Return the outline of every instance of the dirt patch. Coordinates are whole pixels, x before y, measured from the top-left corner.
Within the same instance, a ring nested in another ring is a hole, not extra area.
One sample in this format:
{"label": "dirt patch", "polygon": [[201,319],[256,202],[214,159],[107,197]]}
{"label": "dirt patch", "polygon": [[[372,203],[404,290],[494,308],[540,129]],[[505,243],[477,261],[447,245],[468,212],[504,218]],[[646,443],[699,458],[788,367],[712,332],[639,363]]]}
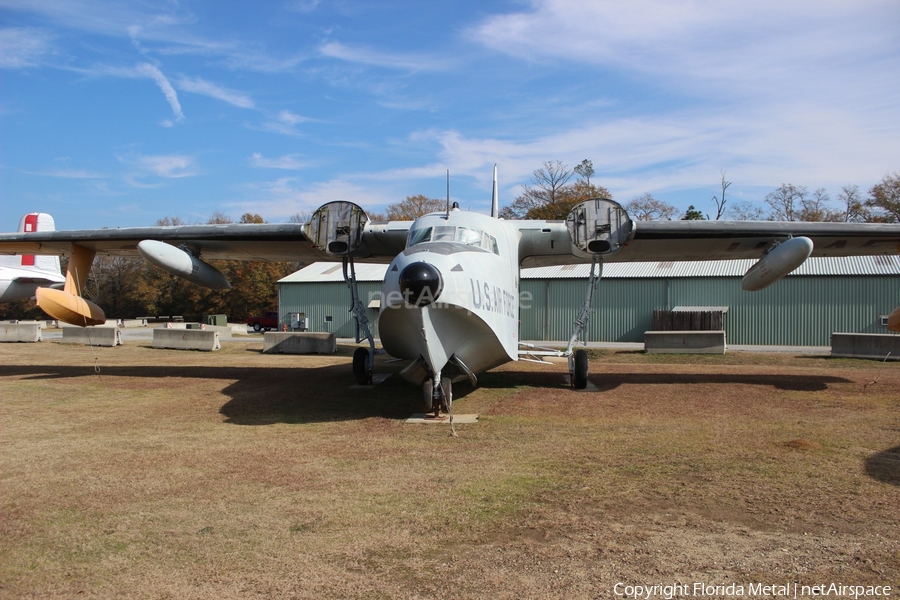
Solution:
{"label": "dirt patch", "polygon": [[[458,385],[456,410],[481,414],[478,425],[457,425],[458,439],[446,427],[403,424],[416,407],[418,391],[394,376],[371,390],[353,389],[348,348],[336,356],[264,356],[253,342],[228,343],[217,353],[167,351],[139,345],[93,349],[47,343],[0,345],[0,596],[5,597],[356,598],[615,598],[615,583],[719,585],[786,582],[900,586],[900,449],[900,365],[779,355],[661,358],[629,353],[596,354],[591,362],[593,391],[575,392],[565,385],[564,367],[514,363],[482,375],[477,390]],[[400,368],[380,358],[380,370]]]}

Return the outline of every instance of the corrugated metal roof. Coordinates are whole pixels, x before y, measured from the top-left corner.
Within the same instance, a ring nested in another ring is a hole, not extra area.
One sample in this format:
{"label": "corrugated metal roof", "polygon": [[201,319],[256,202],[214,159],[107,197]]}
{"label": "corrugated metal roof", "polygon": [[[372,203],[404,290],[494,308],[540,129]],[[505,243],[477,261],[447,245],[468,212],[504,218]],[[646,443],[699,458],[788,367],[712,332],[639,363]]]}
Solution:
{"label": "corrugated metal roof", "polygon": [[[754,259],[735,260],[609,263],[604,265],[602,274],[604,279],[716,277],[742,277],[754,263]],[[893,255],[852,257],[811,257],[790,276],[867,275],[900,276],[900,257]],[[342,267],[340,263],[321,262],[312,264],[280,280],[279,283],[322,282],[343,282]],[[590,264],[578,264],[522,269],[521,279],[580,279],[589,277]],[[357,281],[383,281],[388,264],[356,264]]]}
{"label": "corrugated metal roof", "polygon": [[[281,279],[277,283],[337,282],[344,282],[342,264],[338,262],[316,262]],[[385,264],[376,264],[362,263],[355,265],[356,280],[360,282],[381,282],[389,265]]]}
{"label": "corrugated metal roof", "polygon": [[[695,277],[742,277],[755,262],[755,258],[735,260],[608,263],[603,266],[603,278],[672,278]],[[837,275],[900,275],[900,257],[892,255],[844,257],[812,257],[791,274],[792,276]],[[520,276],[524,279],[553,279],[588,278],[590,264],[571,265],[523,269]]]}

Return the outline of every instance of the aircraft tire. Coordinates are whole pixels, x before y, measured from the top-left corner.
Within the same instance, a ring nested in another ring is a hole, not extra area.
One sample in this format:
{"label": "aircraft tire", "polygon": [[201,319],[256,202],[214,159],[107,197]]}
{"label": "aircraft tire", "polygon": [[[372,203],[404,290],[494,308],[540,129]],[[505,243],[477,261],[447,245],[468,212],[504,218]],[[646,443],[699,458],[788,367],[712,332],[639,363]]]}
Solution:
{"label": "aircraft tire", "polygon": [[371,373],[369,372],[368,365],[369,350],[363,347],[359,347],[354,351],[353,358],[353,374],[356,381],[359,385],[368,385],[371,381]]}
{"label": "aircraft tire", "polygon": [[573,386],[576,389],[584,389],[587,387],[588,379],[588,358],[586,350],[581,349],[574,352],[574,363]]}
{"label": "aircraft tire", "polygon": [[423,410],[426,414],[431,412],[433,409],[433,380],[430,378],[426,378],[422,384]]}

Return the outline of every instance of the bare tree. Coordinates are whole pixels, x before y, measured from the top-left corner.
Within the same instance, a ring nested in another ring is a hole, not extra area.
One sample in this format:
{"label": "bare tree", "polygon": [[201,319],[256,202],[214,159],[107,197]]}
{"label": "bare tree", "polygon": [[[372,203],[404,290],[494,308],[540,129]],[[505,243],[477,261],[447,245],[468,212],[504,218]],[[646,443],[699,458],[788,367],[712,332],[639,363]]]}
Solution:
{"label": "bare tree", "polygon": [[731,185],[731,182],[726,182],[725,177],[725,172],[721,171],[721,197],[714,195],[712,198],[717,207],[715,220],[719,220],[725,213],[725,209],[726,201],[725,196],[727,188]]}
{"label": "bare tree", "polygon": [[777,221],[795,221],[799,220],[798,215],[799,208],[806,199],[808,195],[808,189],[804,186],[795,186],[792,184],[782,184],[779,188],[766,195],[765,201],[771,208],[770,220]]}
{"label": "bare tree", "polygon": [[573,173],[568,167],[559,161],[546,161],[542,168],[534,171],[531,185],[523,185],[523,193],[515,199],[513,203],[501,210],[501,216],[505,218],[519,219],[524,218],[539,218],[527,216],[547,205],[553,205],[560,202],[562,193]]}
{"label": "bare tree", "polygon": [[635,220],[645,221],[652,220],[671,220],[678,215],[678,209],[672,205],[666,203],[653,198],[650,193],[646,193],[641,196],[635,198],[625,204],[624,207],[630,216]]}
{"label": "bare tree", "polygon": [[765,213],[763,209],[757,205],[749,201],[744,200],[733,203],[728,210],[729,219],[747,221],[761,220],[765,219]]}
{"label": "bare tree", "polygon": [[841,191],[838,195],[838,199],[845,208],[843,218],[844,222],[869,222],[871,219],[871,211],[866,207],[858,186],[854,185],[848,185],[843,187]]}

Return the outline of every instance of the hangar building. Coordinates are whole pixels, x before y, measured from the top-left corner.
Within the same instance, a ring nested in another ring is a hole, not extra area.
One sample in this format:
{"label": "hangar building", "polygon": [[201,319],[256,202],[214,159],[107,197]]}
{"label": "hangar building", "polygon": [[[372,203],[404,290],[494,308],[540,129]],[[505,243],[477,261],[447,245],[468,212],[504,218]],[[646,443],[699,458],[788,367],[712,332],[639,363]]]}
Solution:
{"label": "hangar building", "polygon": [[[725,332],[729,344],[827,346],[832,332],[887,333],[886,316],[900,304],[900,256],[870,256],[866,257],[811,258],[790,275],[761,292],[744,292],[740,281],[754,260],[685,262],[613,263],[606,265],[594,296],[594,311],[584,337],[589,341],[642,342],[644,332],[653,329],[653,311],[688,307],[700,310],[725,310]],[[585,299],[589,264],[522,269],[520,287],[520,340],[562,341],[570,338],[572,323]],[[350,297],[339,263],[315,263],[279,281],[279,314],[290,327],[290,314],[302,313],[307,318],[308,330],[332,332],[339,337],[354,337],[356,325],[349,311]],[[375,335],[381,285],[387,265],[357,264],[356,269],[361,301],[366,305]]]}

